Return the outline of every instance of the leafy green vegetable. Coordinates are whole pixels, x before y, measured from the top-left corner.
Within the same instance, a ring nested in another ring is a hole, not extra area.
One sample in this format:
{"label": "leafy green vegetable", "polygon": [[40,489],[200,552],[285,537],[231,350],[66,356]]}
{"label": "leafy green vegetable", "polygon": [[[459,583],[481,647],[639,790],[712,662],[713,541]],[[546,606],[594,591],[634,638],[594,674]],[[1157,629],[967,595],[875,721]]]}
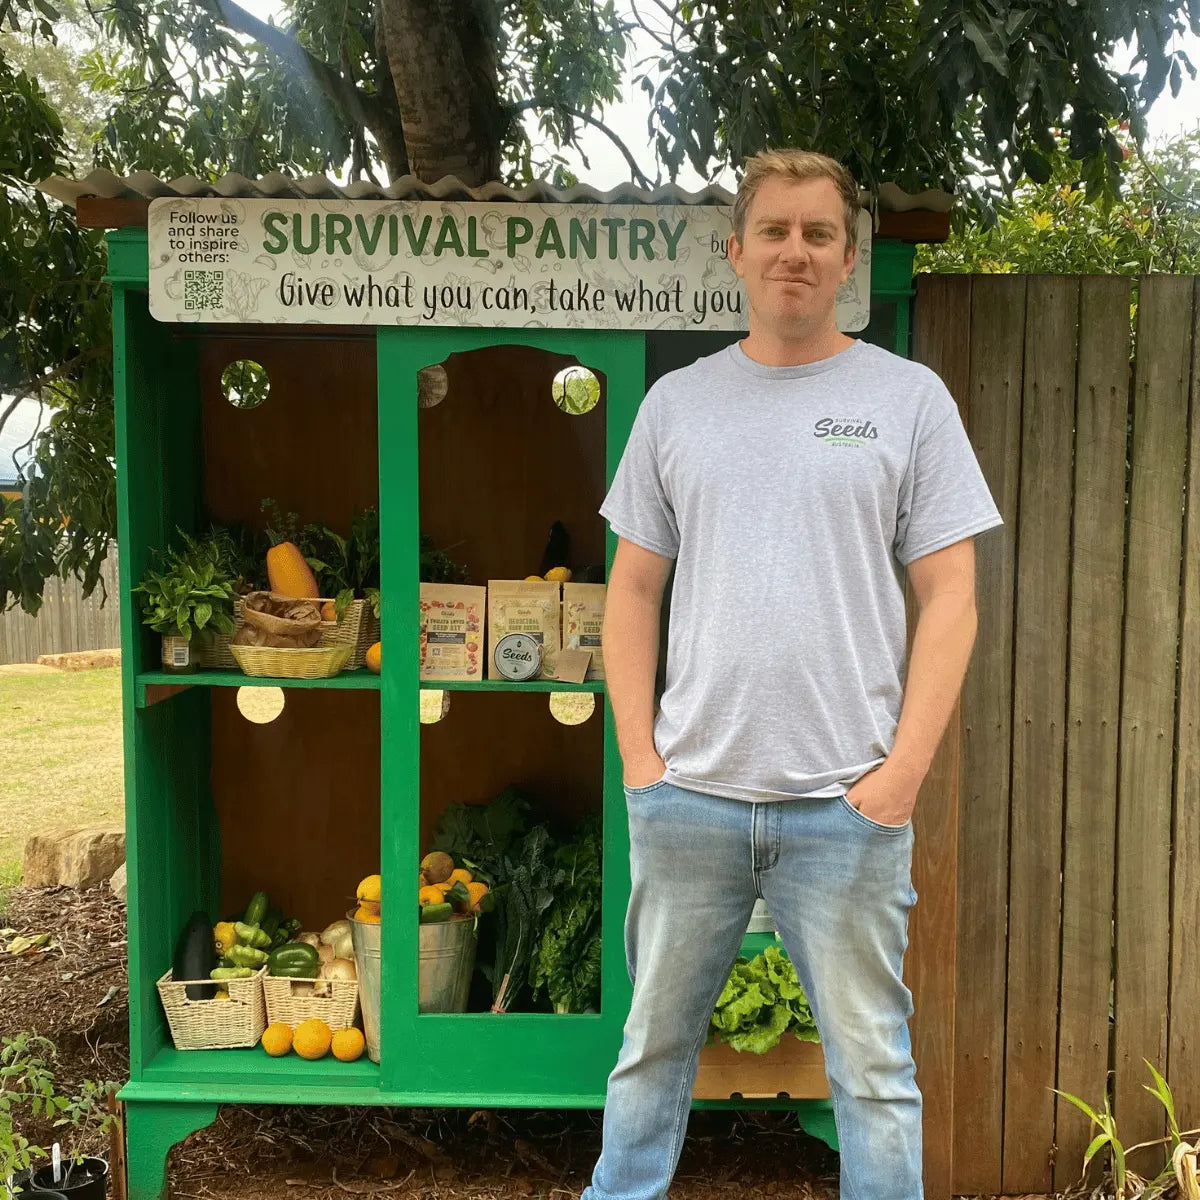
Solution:
{"label": "leafy green vegetable", "polygon": [[139,600],[144,622],[158,633],[190,638],[194,632],[210,629],[227,634],[234,632],[233,605],[236,595],[233,583],[221,566],[220,551],[214,542],[195,539],[179,530],[183,548],[156,552],[157,568],[148,570],[139,585],[133,589]]}
{"label": "leafy green vegetable", "polygon": [[565,878],[563,870],[555,864],[551,836],[545,825],[538,825],[528,832],[512,854],[506,855],[500,865],[499,874],[503,882],[496,888],[497,948],[495,963],[489,975],[494,995],[492,1012],[507,1012],[514,1004],[528,977],[530,962],[539,940],[545,916]]}
{"label": "leafy green vegetable", "polygon": [[512,855],[528,827],[529,803],[511,786],[486,805],[453,804],[443,811],[435,828],[433,848],[450,854],[456,862],[469,868],[475,877],[493,887],[503,878],[502,867],[505,858]]}
{"label": "leafy green vegetable", "polygon": [[819,1038],[814,1019],[792,963],[774,946],[770,946],[753,959],[738,958],[716,1005],[710,1023],[710,1035],[739,1051],[764,1053],[778,1044],[783,1034],[790,1030],[799,1040],[817,1042]]}
{"label": "leafy green vegetable", "polygon": [[531,963],[529,980],[535,1001],[544,989],[556,1013],[573,1013],[598,1010],[600,991],[601,880],[601,841],[599,820],[589,818],[580,824],[574,839],[555,851],[555,866],[562,871],[564,879],[544,922],[539,943]]}

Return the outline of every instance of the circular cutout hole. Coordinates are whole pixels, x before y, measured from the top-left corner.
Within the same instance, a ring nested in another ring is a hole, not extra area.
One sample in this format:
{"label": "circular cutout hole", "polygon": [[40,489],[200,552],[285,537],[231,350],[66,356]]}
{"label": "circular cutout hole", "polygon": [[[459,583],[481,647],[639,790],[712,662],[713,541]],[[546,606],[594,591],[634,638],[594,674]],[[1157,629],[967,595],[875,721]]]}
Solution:
{"label": "circular cutout hole", "polygon": [[420,710],[419,719],[421,724],[436,724],[448,715],[451,698],[449,690],[423,690],[420,694]]}
{"label": "circular cutout hole", "polygon": [[590,718],[595,710],[595,694],[590,692],[575,692],[559,693],[555,692],[550,694],[549,705],[551,715],[562,724],[570,726],[582,724]]}
{"label": "circular cutout hole", "polygon": [[552,384],[552,395],[556,406],[569,415],[584,415],[596,407],[600,398],[600,385],[597,376],[587,367],[576,365],[561,369],[554,377]]}
{"label": "circular cutout hole", "polygon": [[243,686],[238,688],[236,698],[238,709],[247,720],[257,724],[268,724],[278,718],[285,706],[285,695],[283,689],[276,687]]}
{"label": "circular cutout hole", "polygon": [[431,408],[440,403],[448,393],[448,376],[444,367],[439,364],[420,369],[417,374],[418,408]]}
{"label": "circular cutout hole", "polygon": [[267,400],[270,388],[268,376],[264,367],[256,361],[248,359],[241,359],[228,364],[221,374],[221,386],[226,398],[235,408],[246,410],[257,408]]}

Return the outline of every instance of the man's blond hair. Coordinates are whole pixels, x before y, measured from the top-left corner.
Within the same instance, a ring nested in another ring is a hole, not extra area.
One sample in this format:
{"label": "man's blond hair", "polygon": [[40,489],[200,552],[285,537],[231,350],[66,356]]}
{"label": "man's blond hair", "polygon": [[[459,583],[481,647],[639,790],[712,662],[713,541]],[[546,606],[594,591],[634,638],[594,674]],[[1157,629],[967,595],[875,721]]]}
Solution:
{"label": "man's blond hair", "polygon": [[848,170],[836,160],[820,153],[787,148],[763,151],[748,159],[738,189],[733,210],[733,230],[739,241],[744,240],[747,216],[754,197],[764,182],[771,178],[799,181],[817,178],[827,178],[835,184],[842,198],[848,250],[856,247],[858,219],[861,207],[858,186]]}

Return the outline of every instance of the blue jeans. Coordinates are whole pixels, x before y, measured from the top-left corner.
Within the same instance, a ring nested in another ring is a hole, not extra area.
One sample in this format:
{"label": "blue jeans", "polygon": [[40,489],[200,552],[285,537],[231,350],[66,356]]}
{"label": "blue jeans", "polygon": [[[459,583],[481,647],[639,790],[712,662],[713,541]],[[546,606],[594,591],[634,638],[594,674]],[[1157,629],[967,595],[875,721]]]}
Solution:
{"label": "blue jeans", "polygon": [[665,782],[626,791],[630,834],[632,887],[626,923],[627,960],[634,991],[618,1061],[608,1080],[602,1152],[582,1200],[659,1200],[666,1195],[681,1152],[700,1052],[713,1008],[738,952],[756,897],[764,898],[810,1002],[823,1045],[841,1153],[842,1200],[919,1200],[922,1195],[921,1096],[916,1083],[907,1022],[912,1013],[911,995],[901,979],[909,910],[917,899],[910,880],[913,828],[881,826],[856,811],[844,797],[753,803],[687,791]]}

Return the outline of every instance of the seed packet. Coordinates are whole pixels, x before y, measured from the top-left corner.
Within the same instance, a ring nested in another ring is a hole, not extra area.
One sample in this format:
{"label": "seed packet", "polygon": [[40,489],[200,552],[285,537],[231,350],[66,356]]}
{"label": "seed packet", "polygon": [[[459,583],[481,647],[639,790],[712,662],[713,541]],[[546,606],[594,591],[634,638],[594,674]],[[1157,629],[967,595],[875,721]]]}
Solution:
{"label": "seed packet", "polygon": [[487,589],[481,586],[420,583],[420,680],[482,680],[484,625]]}
{"label": "seed packet", "polygon": [[488,651],[487,678],[502,678],[494,663],[494,647],[507,633],[525,633],[542,646],[541,670],[537,678],[554,678],[561,633],[561,583],[546,581],[514,581],[494,580],[488,582]]}
{"label": "seed packet", "polygon": [[563,605],[564,613],[563,648],[591,650],[591,661],[587,675],[587,680],[601,680],[605,679],[602,645],[602,631],[606,598],[606,584],[564,583],[563,588]]}

